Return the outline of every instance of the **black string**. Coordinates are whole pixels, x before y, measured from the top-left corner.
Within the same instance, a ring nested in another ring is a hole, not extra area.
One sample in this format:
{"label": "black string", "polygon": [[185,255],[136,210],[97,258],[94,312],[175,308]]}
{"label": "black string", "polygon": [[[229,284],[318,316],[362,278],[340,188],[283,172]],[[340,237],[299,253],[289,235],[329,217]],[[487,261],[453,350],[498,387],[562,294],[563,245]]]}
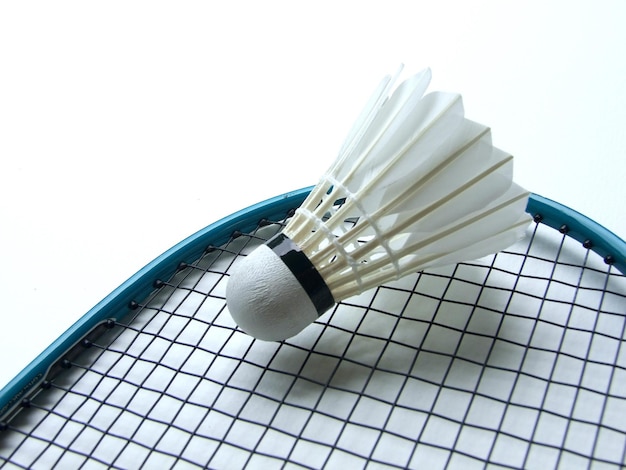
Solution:
{"label": "black string", "polygon": [[489,258],[416,274],[345,301],[295,338],[279,343],[257,342],[237,329],[225,306],[225,287],[231,265],[283,228],[285,221],[262,221],[252,234],[235,233],[224,247],[209,247],[199,260],[182,264],[170,278],[158,280],[148,298],[138,300],[123,320],[109,322],[100,338],[87,337],[82,347],[61,361],[42,387],[24,402],[22,409],[0,428],[0,461],[22,468],[37,466],[80,467],[92,461],[113,468],[186,465],[201,467],[281,466],[288,463],[297,468],[354,467],[376,462],[393,468],[496,465],[504,468],[589,466],[593,460],[618,469],[626,463],[626,406],[626,279],[596,255],[559,232],[537,225],[527,241]]}

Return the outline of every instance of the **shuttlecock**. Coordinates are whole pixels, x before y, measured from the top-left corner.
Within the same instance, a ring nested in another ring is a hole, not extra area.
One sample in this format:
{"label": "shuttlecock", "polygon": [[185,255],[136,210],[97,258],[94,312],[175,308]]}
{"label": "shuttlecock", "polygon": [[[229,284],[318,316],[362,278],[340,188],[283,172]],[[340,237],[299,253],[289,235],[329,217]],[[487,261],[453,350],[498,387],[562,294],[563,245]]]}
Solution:
{"label": "shuttlecock", "polygon": [[512,182],[513,157],[492,146],[489,128],[465,119],[461,95],[441,92],[424,93],[430,81],[430,70],[425,70],[403,82],[391,93],[395,78],[388,76],[382,81],[350,132],[336,160],[281,232],[248,255],[236,268],[229,279],[226,296],[229,312],[242,330],[261,340],[281,340],[294,336],[337,302],[383,283],[426,268],[474,259],[504,249],[521,236],[530,219],[525,212],[528,192]]}

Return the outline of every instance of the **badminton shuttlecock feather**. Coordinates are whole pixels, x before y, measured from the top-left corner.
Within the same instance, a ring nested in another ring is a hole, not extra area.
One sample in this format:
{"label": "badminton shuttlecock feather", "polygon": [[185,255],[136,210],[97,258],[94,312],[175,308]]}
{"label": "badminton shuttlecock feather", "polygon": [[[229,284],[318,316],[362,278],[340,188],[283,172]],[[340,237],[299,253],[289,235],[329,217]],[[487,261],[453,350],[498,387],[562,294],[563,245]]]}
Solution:
{"label": "badminton shuttlecock feather", "polygon": [[512,182],[513,157],[492,146],[490,129],[465,118],[461,95],[441,92],[424,94],[430,80],[430,71],[426,70],[402,82],[391,94],[394,79],[386,77],[373,95],[349,134],[336,160],[286,225],[281,233],[253,251],[236,268],[228,281],[227,302],[230,313],[242,330],[261,340],[281,340],[295,335],[339,301],[410,273],[433,267],[478,258],[505,248],[521,236],[530,219],[525,212],[528,192]]}

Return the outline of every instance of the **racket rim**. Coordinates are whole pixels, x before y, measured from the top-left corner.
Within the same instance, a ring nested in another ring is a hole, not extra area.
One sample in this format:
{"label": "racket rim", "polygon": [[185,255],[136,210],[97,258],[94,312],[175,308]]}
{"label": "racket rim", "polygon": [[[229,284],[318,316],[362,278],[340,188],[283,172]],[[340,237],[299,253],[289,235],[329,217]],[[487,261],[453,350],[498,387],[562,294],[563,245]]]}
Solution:
{"label": "racket rim", "polygon": [[311,188],[304,188],[299,190],[291,191],[254,204],[215,221],[177,243],[147,264],[121,284],[84,314],[56,339],[40,353],[0,390],[0,426],[30,393],[43,383],[51,368],[93,330],[111,320],[119,320],[129,313],[135,306],[133,302],[144,299],[156,288],[155,283],[170,276],[185,263],[190,263],[198,258],[212,246],[221,246],[230,239],[235,231],[252,231],[262,219],[282,219],[288,210],[302,203]]}
{"label": "racket rim", "polygon": [[[309,186],[272,197],[235,212],[208,225],[174,245],[143,267],[90,309],[39,354],[21,371],[0,390],[0,427],[33,391],[44,382],[50,370],[67,354],[95,329],[112,321],[120,320],[136,307],[136,299],[143,299],[156,289],[155,282],[170,276],[182,266],[199,258],[210,246],[222,246],[238,231],[244,233],[258,227],[260,220],[280,220],[291,209],[298,208],[314,187]],[[533,216],[535,222],[544,224],[582,243],[584,247],[592,250],[626,276],[626,242],[611,231],[581,213],[551,199],[531,193],[527,205],[526,212]]]}

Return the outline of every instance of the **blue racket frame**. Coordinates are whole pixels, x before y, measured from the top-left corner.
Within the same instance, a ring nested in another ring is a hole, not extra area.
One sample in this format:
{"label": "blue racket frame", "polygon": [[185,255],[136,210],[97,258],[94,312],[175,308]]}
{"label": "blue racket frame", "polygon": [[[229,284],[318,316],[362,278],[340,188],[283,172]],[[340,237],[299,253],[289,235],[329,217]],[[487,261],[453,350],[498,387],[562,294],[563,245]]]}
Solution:
{"label": "blue racket frame", "polygon": [[[40,384],[44,381],[51,367],[95,328],[111,319],[119,320],[129,312],[133,301],[142,300],[155,289],[154,281],[168,278],[183,263],[191,263],[202,255],[208,246],[219,246],[225,244],[236,230],[244,232],[252,231],[262,219],[281,220],[289,209],[300,206],[313,187],[308,187],[272,198],[249,207],[211,224],[172,247],[135,274],[90,310],[38,356],[21,372],[0,391],[0,423]],[[541,222],[557,230],[566,231],[568,235],[597,253],[621,272],[626,274],[626,242],[611,232],[580,213],[544,197],[531,194],[526,210],[530,214],[540,218]]]}

